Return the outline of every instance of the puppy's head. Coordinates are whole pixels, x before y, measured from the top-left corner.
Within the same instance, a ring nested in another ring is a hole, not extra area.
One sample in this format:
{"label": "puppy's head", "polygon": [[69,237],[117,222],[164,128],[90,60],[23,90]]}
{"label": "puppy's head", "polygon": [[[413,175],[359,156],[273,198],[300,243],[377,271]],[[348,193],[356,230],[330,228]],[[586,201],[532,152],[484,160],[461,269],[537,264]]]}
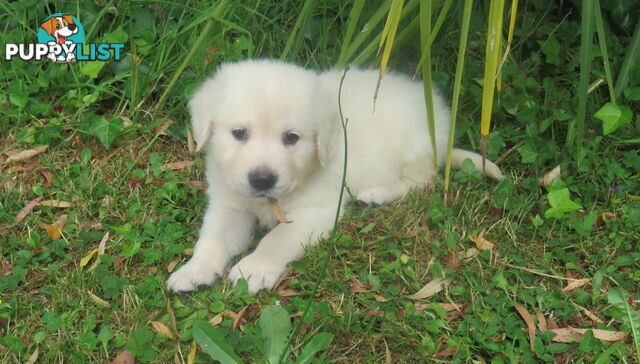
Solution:
{"label": "puppy's head", "polygon": [[230,187],[234,192],[247,196],[283,198],[297,187],[304,179],[323,165],[329,156],[337,136],[338,126],[335,116],[335,103],[321,87],[317,74],[292,65],[271,61],[247,61],[239,63],[223,65],[216,74],[198,89],[189,103],[192,119],[192,126],[198,149],[208,148]]}
{"label": "puppy's head", "polygon": [[68,15],[64,15],[59,17],[53,17],[44,22],[40,25],[48,34],[54,36],[58,35],[65,37],[69,36],[78,32],[78,27],[74,24],[72,16]]}

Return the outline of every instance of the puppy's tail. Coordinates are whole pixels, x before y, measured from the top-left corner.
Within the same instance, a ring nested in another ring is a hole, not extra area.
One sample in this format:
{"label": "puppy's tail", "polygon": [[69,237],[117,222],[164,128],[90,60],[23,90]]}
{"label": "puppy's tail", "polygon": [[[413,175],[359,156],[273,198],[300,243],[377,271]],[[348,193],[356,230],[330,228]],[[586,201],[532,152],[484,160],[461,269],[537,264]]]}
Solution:
{"label": "puppy's tail", "polygon": [[483,172],[482,165],[482,156],[476,153],[461,149],[453,149],[451,158],[452,166],[458,169],[462,168],[463,161],[468,158],[473,162],[475,166],[478,171],[486,176],[491,178],[497,181],[501,181],[505,178],[499,167],[493,162],[487,159],[485,162],[485,169]]}

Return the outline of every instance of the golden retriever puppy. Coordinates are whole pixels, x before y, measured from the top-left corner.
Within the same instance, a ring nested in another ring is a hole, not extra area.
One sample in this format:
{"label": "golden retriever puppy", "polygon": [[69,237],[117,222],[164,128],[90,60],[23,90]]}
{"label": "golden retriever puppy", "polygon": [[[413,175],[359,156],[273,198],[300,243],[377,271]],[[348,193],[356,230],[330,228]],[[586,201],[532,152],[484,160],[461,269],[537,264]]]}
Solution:
{"label": "golden retriever puppy", "polygon": [[[318,73],[276,61],[260,60],[224,65],[195,92],[189,104],[192,117],[192,128],[198,148],[206,150],[206,169],[208,205],[192,258],[168,279],[167,286],[172,292],[189,291],[211,284],[222,275],[231,258],[248,249],[257,228],[269,229],[252,253],[240,260],[229,272],[229,280],[246,279],[250,292],[271,288],[290,262],[302,256],[306,246],[328,236],[332,226],[338,201],[343,165],[343,134],[338,107],[338,91],[342,72],[333,71]],[[347,119],[348,154],[347,187],[361,202],[381,204],[400,198],[412,188],[421,188],[431,183],[437,172],[432,165],[433,152],[429,137],[422,84],[400,75],[387,74],[382,82],[374,110],[373,100],[378,74],[376,70],[351,70],[345,76],[341,98],[344,118]],[[436,93],[434,97],[438,164],[443,164],[450,125],[450,111],[442,97]],[[480,167],[481,157],[476,153],[455,149],[453,153],[453,165],[459,167],[467,157]],[[290,222],[279,224],[268,202],[269,198],[277,199]],[[499,181],[504,177],[496,164],[487,161],[485,174]]]}

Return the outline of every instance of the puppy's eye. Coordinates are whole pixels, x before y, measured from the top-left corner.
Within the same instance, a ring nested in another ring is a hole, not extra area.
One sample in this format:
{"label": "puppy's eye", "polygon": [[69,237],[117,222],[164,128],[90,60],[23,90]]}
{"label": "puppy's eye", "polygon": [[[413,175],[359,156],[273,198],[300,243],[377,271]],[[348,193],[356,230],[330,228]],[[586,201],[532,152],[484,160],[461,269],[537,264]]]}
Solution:
{"label": "puppy's eye", "polygon": [[248,134],[246,129],[244,128],[235,128],[237,129],[232,129],[231,132],[233,136],[236,140],[243,141],[248,139]]}
{"label": "puppy's eye", "polygon": [[299,139],[300,138],[298,134],[291,132],[286,132],[288,133],[284,133],[283,136],[282,141],[284,145],[292,145],[296,144]]}

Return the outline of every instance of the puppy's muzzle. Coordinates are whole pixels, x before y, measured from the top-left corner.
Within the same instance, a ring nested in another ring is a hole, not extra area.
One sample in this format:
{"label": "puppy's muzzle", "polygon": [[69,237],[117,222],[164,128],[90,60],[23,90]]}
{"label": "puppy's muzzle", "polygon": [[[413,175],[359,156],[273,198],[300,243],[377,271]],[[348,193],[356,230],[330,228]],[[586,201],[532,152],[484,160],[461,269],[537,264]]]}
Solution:
{"label": "puppy's muzzle", "polygon": [[77,26],[74,24],[68,24],[67,27],[68,27],[71,32],[72,30],[72,32],[76,30]]}
{"label": "puppy's muzzle", "polygon": [[259,168],[250,172],[248,175],[249,184],[254,190],[263,192],[268,190],[274,187],[278,179],[278,176],[270,170],[266,168]]}

